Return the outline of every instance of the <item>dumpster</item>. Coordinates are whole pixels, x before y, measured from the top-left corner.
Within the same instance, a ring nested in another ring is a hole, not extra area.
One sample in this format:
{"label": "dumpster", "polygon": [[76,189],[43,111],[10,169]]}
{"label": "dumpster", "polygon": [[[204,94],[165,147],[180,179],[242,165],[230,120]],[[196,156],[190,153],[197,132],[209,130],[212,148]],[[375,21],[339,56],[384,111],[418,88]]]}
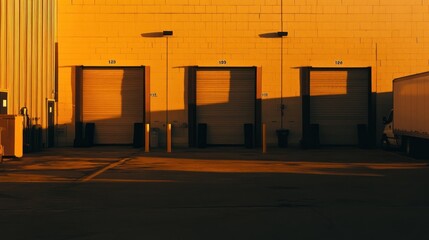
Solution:
{"label": "dumpster", "polygon": [[288,140],[289,130],[287,129],[279,129],[275,132],[277,133],[278,141],[278,147],[281,148],[286,148],[288,145]]}

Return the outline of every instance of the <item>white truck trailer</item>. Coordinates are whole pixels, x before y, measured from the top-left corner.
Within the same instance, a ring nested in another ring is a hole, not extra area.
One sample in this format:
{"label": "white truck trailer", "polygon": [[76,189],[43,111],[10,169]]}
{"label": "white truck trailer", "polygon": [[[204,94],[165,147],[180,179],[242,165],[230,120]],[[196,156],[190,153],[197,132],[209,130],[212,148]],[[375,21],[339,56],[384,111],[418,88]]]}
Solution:
{"label": "white truck trailer", "polygon": [[383,119],[385,126],[382,141],[382,145],[391,145],[400,147],[410,155],[415,156],[423,155],[427,156],[429,153],[429,72],[416,74],[399,78],[393,80],[393,109],[388,118]]}

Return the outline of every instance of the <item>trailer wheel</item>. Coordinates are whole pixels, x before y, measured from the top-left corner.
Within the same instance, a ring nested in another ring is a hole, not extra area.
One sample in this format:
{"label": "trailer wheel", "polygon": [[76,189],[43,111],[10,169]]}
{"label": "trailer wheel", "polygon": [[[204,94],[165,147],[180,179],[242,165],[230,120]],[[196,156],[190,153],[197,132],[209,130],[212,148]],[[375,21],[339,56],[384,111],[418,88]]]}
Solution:
{"label": "trailer wheel", "polygon": [[404,141],[404,149],[406,154],[409,155],[411,154],[411,145],[410,140],[409,138],[405,138]]}
{"label": "trailer wheel", "polygon": [[384,133],[381,139],[381,147],[384,149],[390,149],[390,144],[386,135]]}
{"label": "trailer wheel", "polygon": [[408,137],[406,138],[405,139],[405,151],[407,155],[412,157],[416,157],[416,148],[415,143],[416,143],[414,139],[412,137]]}

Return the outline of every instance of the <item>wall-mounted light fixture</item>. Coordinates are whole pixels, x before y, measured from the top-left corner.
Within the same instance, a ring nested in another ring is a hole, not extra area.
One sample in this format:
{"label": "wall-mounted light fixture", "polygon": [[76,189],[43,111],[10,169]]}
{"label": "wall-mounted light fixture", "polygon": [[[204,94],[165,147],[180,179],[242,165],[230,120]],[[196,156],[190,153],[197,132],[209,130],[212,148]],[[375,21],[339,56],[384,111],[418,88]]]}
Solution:
{"label": "wall-mounted light fixture", "polygon": [[166,140],[167,146],[167,152],[171,151],[171,134],[169,138],[168,136],[169,132],[167,131],[171,131],[171,127],[169,128],[168,129],[169,123],[169,97],[168,99],[169,91],[169,38],[173,36],[173,31],[171,30],[163,30],[165,31],[151,32],[143,33],[142,32],[141,37],[148,38],[165,38],[166,40],[166,51],[165,64],[166,68],[165,69],[166,73],[165,84],[165,103],[166,107],[165,112],[165,124],[167,132]]}
{"label": "wall-mounted light fixture", "polygon": [[173,31],[169,30],[163,30],[162,33],[163,37],[166,37],[166,125],[166,142],[167,152],[171,152],[171,143],[172,139],[171,138],[171,124],[169,124],[169,74],[169,42],[168,40],[169,36],[173,36]]}
{"label": "wall-mounted light fixture", "polygon": [[168,110],[169,112],[168,103],[169,105],[168,97],[168,93],[169,87],[168,89],[169,75],[169,42],[168,40],[169,36],[173,36],[173,31],[171,30],[166,30],[162,31],[162,36],[165,37],[166,37],[166,125],[168,125]]}
{"label": "wall-mounted light fixture", "polygon": [[277,31],[277,36],[280,37],[284,37],[288,36],[288,32],[283,31],[279,31],[278,33]]}
{"label": "wall-mounted light fixture", "polygon": [[280,50],[281,48],[280,55],[280,129],[284,129],[284,112],[286,108],[284,101],[283,87],[284,69],[283,71],[284,65],[284,40],[283,38],[288,36],[288,32],[284,31],[284,27],[283,8],[284,10],[283,4],[283,0],[280,0],[280,30],[282,31],[277,32],[277,35],[280,39]]}

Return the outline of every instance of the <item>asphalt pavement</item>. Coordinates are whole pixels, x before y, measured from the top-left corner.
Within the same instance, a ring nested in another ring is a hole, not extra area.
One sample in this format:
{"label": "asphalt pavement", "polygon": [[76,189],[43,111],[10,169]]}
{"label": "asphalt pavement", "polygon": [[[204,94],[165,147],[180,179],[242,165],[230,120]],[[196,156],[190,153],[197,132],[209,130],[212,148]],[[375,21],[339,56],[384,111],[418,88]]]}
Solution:
{"label": "asphalt pavement", "polygon": [[172,153],[167,153],[162,149],[156,149],[150,152],[125,146],[84,148],[51,148],[38,153],[26,154],[22,159],[9,159],[0,165],[0,239],[272,239],[429,239],[429,180],[429,160],[410,158],[398,152],[375,149],[341,148],[326,148],[307,150],[292,148],[283,149],[273,148],[264,153],[257,149],[232,148],[174,149]]}

